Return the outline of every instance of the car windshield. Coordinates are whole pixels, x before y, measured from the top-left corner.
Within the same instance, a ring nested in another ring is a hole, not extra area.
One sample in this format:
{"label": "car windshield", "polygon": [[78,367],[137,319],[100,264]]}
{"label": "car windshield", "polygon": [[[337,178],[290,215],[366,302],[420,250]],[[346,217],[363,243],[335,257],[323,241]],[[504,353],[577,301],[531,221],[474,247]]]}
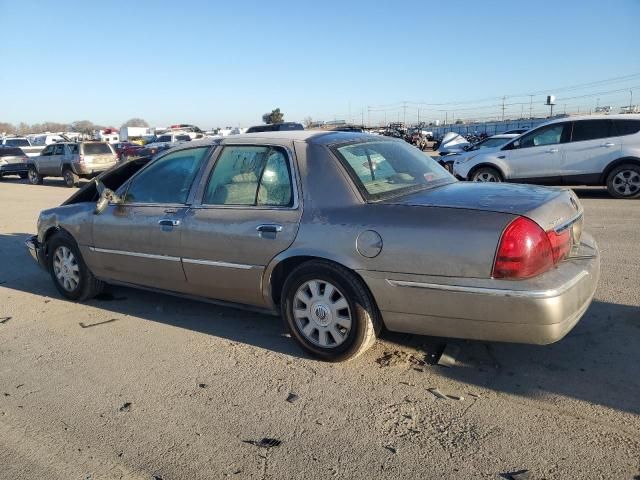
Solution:
{"label": "car windshield", "polygon": [[87,143],[83,145],[83,154],[87,155],[111,154],[112,150],[107,143]]}
{"label": "car windshield", "polygon": [[507,143],[512,138],[489,138],[477,143],[470,148],[470,150],[477,150],[481,148],[492,148],[501,146]]}
{"label": "car windshield", "polygon": [[416,148],[404,142],[386,141],[372,141],[346,145],[335,149],[338,155],[347,165],[351,175],[368,198],[375,200],[391,195],[435,186],[454,181],[453,177],[440,165]]}
{"label": "car windshield", "polygon": [[17,139],[13,138],[15,139],[6,139],[5,141],[6,145],[10,146],[19,147],[26,146],[30,146],[30,145],[27,139]]}

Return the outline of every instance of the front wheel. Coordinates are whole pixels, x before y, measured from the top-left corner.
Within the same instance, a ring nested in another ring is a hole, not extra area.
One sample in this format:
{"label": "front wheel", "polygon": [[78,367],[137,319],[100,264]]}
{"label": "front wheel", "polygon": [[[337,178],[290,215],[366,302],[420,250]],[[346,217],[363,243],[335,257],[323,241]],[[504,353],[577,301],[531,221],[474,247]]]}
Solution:
{"label": "front wheel", "polygon": [[86,265],[74,240],[68,233],[61,231],[54,235],[48,243],[48,253],[47,262],[51,277],[58,292],[67,299],[75,301],[89,299],[99,294],[104,289],[104,283],[96,279]]}
{"label": "front wheel", "polygon": [[30,167],[28,171],[28,178],[29,182],[33,185],[42,185],[43,183],[43,176],[39,174],[35,167]]}
{"label": "front wheel", "polygon": [[606,184],[609,194],[615,198],[631,199],[640,197],[640,166],[633,164],[625,164],[615,168],[608,176]]}
{"label": "front wheel", "polygon": [[502,182],[503,180],[502,176],[496,169],[489,167],[482,167],[475,171],[471,176],[470,180],[476,182]]}
{"label": "front wheel", "polygon": [[307,352],[326,361],[338,362],[355,358],[373,345],[382,325],[379,312],[372,297],[360,279],[348,269],[326,261],[310,261],[299,266],[288,277],[283,288],[283,316],[291,335]]}

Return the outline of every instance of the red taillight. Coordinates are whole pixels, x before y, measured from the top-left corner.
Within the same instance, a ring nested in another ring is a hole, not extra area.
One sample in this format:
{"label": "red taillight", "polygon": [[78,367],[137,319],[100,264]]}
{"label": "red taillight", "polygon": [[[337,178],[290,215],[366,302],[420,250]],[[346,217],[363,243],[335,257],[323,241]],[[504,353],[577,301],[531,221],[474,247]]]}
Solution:
{"label": "red taillight", "polygon": [[524,217],[519,217],[506,227],[501,237],[495,260],[492,274],[494,278],[525,279],[535,276],[554,267],[554,258],[551,241],[548,236],[536,222]]}

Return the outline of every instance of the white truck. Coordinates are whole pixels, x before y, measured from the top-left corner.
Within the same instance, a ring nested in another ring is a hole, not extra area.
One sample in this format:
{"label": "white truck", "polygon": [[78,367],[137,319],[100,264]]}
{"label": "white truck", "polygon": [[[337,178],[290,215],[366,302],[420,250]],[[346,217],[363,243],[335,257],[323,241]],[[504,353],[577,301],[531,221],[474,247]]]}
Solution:
{"label": "white truck", "polygon": [[120,141],[128,141],[133,138],[139,138],[154,134],[153,133],[150,128],[146,127],[134,127],[126,126],[121,128],[119,132],[120,134]]}

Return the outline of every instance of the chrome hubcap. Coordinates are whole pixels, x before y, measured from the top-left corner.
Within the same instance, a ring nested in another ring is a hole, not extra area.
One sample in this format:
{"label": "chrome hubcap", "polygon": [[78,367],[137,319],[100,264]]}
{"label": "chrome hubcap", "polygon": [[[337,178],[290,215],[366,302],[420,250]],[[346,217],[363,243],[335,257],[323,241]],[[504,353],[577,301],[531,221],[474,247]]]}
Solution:
{"label": "chrome hubcap", "polygon": [[628,196],[636,194],[640,191],[640,175],[638,172],[631,170],[624,170],[615,175],[613,182],[613,189],[619,194],[623,196]]}
{"label": "chrome hubcap", "polygon": [[37,180],[37,173],[32,169],[31,168],[28,172],[29,179],[30,181],[35,183]]}
{"label": "chrome hubcap", "polygon": [[321,280],[311,280],[300,286],[295,295],[293,309],[294,318],[297,326],[302,335],[313,344],[325,348],[331,348],[339,346],[346,340],[351,329],[352,319],[350,309],[347,301],[343,294],[331,283]]}
{"label": "chrome hubcap", "polygon": [[497,177],[493,174],[489,172],[483,172],[479,174],[475,174],[474,181],[479,182],[497,182],[499,181]]}
{"label": "chrome hubcap", "polygon": [[76,289],[80,281],[79,266],[75,257],[71,250],[64,246],[59,246],[54,253],[53,265],[54,273],[60,285],[67,291],[71,292]]}

